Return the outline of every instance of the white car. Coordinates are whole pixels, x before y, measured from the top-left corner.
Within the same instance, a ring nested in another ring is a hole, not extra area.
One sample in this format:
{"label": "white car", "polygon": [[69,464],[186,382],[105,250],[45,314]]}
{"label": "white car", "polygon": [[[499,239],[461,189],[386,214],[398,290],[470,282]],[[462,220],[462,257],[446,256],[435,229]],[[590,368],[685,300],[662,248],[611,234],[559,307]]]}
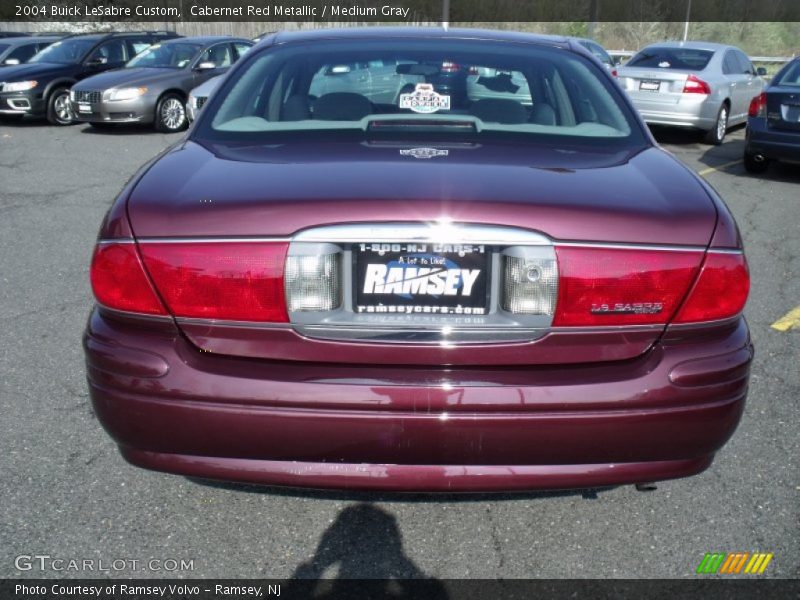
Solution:
{"label": "white car", "polygon": [[194,121],[198,113],[207,100],[211,93],[217,88],[223,77],[222,75],[210,79],[194,89],[189,94],[186,106],[187,110],[187,115],[189,122]]}

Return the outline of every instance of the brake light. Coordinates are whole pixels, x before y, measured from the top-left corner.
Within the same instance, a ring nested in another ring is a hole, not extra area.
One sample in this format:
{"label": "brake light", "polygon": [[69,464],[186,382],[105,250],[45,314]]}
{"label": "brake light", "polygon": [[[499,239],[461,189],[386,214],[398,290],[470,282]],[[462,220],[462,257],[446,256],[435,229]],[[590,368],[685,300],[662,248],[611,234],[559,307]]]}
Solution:
{"label": "brake light", "polygon": [[738,315],[744,307],[749,293],[750,281],[747,263],[743,253],[717,253],[711,252],[707,255],[698,279],[675,319],[675,323],[701,322],[724,319]]}
{"label": "brake light", "polygon": [[704,81],[700,79],[693,74],[689,74],[686,81],[683,89],[683,93],[692,93],[709,95],[711,92],[710,86]]}
{"label": "brake light", "polygon": [[617,78],[618,76],[618,72],[616,69],[612,69],[611,72],[612,77]]}
{"label": "brake light", "polygon": [[558,297],[553,326],[613,326],[639,324],[666,324],[676,312],[697,272],[703,256],[702,251],[682,251],[618,248],[568,247],[556,246],[559,272]]}
{"label": "brake light", "polygon": [[441,66],[441,72],[450,73],[454,73],[460,71],[460,65],[457,63],[449,61],[444,61]]}
{"label": "brake light", "polygon": [[762,92],[761,94],[753,98],[750,103],[748,113],[749,117],[757,117],[762,116],[766,108],[767,99],[766,97],[766,93]]}
{"label": "brake light", "polygon": [[148,279],[134,243],[101,243],[95,248],[90,271],[90,278],[94,296],[101,305],[117,310],[155,315],[167,315],[166,311]]}
{"label": "brake light", "polygon": [[267,242],[188,242],[184,243],[147,243],[140,246],[145,266],[169,310],[174,316],[179,317],[268,322],[288,322],[284,290],[284,265],[288,244]]}

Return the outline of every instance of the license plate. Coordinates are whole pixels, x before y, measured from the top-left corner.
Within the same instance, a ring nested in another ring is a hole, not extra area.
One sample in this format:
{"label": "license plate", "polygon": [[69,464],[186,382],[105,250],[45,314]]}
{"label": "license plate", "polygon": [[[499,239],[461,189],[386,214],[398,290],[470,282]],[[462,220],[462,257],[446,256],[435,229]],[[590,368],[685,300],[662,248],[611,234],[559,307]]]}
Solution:
{"label": "license plate", "polygon": [[90,104],[80,103],[78,105],[78,112],[85,113],[89,113],[91,112],[91,108]]}
{"label": "license plate", "polygon": [[473,244],[389,243],[362,243],[353,245],[354,267],[354,295],[353,310],[360,314],[384,313],[389,314],[451,315],[483,315],[488,313],[488,286],[491,254],[485,246]]}
{"label": "license plate", "polygon": [[660,87],[660,82],[656,81],[641,81],[639,88],[642,91],[659,91]]}

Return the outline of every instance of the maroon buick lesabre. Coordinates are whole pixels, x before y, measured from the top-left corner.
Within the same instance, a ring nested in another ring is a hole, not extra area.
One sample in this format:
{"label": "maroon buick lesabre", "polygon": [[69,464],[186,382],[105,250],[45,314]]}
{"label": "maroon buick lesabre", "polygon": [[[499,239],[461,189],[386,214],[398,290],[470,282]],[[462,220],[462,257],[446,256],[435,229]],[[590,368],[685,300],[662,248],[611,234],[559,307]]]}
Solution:
{"label": "maroon buick lesabre", "polygon": [[629,101],[602,65],[572,40],[493,31],[365,28],[273,34],[242,58],[210,99],[187,137],[139,170],[117,199],[102,225],[90,272],[96,302],[84,338],[90,392],[97,416],[129,462],[142,467],[190,476],[274,485],[407,491],[496,491],[595,487],[658,481],[701,473],[732,434],[743,412],[753,349],[742,312],[750,288],[747,265],[735,221],[715,190],[656,144]]}

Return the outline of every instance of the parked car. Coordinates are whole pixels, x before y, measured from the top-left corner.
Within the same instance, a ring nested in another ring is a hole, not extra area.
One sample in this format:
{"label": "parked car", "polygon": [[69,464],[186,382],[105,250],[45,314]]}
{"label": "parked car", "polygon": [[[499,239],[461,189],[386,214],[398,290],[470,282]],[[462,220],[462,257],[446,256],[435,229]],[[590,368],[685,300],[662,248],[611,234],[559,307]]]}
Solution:
{"label": "parked car", "polygon": [[0,69],[10,66],[14,66],[28,62],[33,56],[57,40],[62,36],[26,36],[28,37],[10,38],[6,38],[0,39]]}
{"label": "parked car", "polygon": [[25,64],[0,69],[0,113],[8,117],[21,118],[25,115],[45,116],[52,124],[65,125],[73,122],[69,106],[69,88],[80,80],[106,70],[122,67],[128,59],[155,42],[177,36],[174,32],[150,31],[146,32],[134,32],[72,35],[55,42],[38,53]]}
{"label": "parked car", "polygon": [[[104,219],[90,270],[96,303],[84,334],[89,390],[96,415],[131,464],[190,476],[278,485],[396,490],[461,491],[586,487],[651,482],[702,472],[734,431],[744,408],[753,349],[742,311],[750,288],[747,265],[734,218],[714,190],[657,143],[611,75],[572,40],[498,31],[368,27],[280,33],[255,47],[226,75],[183,141],[147,163],[127,184]],[[414,65],[462,64],[524,75],[534,101],[530,107],[510,98],[480,100],[460,109],[427,80],[388,102],[370,101],[363,93],[372,74],[368,66],[346,89],[311,98],[309,92],[338,65],[367,64],[384,73],[393,60],[397,87]]]}
{"label": "parked car", "polygon": [[662,42],[645,47],[623,66],[618,68],[619,81],[646,122],[652,124],[699,129],[706,132],[706,142],[716,145],[722,144],[728,128],[746,121],[750,101],[762,92],[763,81],[747,56],[737,47],[704,42]]}
{"label": "parked car", "polygon": [[613,59],[608,53],[600,44],[593,40],[584,38],[575,38],[579,44],[583,46],[597,58],[613,76],[617,76],[616,64]]}
{"label": "parked car", "polygon": [[765,91],[751,101],[747,126],[744,159],[745,168],[752,173],[764,172],[772,161],[777,160],[800,162],[800,58],[795,58],[781,69],[771,81]]}
{"label": "parked car", "polygon": [[195,88],[190,93],[186,105],[188,122],[193,122],[210,95],[218,86],[222,80],[222,76],[218,76],[210,79]]}
{"label": "parked car", "polygon": [[88,123],[95,127],[107,127],[123,123],[152,123],[157,131],[168,132],[180,131],[187,125],[186,102],[190,90],[205,81],[226,72],[253,43],[249,40],[225,36],[198,36],[170,40],[154,45],[131,60],[124,68],[86,79],[73,87],[70,94],[70,101],[75,120]]}

